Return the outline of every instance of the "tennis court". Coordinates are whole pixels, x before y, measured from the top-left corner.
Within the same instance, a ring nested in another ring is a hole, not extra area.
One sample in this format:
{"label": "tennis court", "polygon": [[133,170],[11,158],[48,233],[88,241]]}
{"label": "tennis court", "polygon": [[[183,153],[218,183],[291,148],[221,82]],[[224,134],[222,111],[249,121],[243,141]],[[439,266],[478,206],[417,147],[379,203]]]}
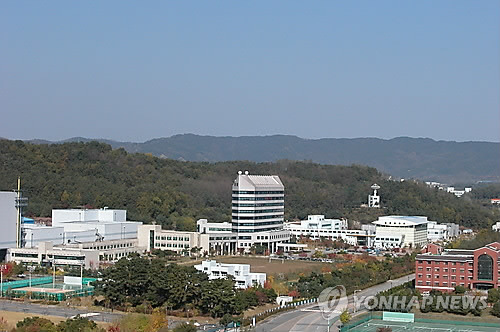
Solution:
{"label": "tennis court", "polygon": [[422,321],[408,322],[386,321],[379,319],[371,319],[343,331],[356,332],[375,332],[378,328],[385,327],[391,328],[392,332],[496,332],[500,331],[500,325],[483,323],[471,323],[455,321],[446,321],[432,322],[429,320],[424,322]]}

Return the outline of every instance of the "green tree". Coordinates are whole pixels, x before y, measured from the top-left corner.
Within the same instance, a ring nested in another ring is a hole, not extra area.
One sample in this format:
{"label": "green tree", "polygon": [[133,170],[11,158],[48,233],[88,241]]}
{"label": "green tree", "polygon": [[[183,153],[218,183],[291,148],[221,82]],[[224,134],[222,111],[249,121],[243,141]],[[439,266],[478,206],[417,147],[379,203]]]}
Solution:
{"label": "green tree", "polygon": [[17,332],[58,332],[57,327],[49,320],[44,318],[36,317],[27,317],[17,323],[16,328],[12,331]]}
{"label": "green tree", "polygon": [[104,332],[104,330],[98,327],[96,323],[84,317],[77,316],[77,317],[72,319],[68,319],[58,324],[57,329],[58,332],[98,332],[96,331]]}
{"label": "green tree", "polygon": [[458,285],[458,286],[455,287],[454,291],[455,293],[460,295],[465,293],[467,289],[463,286]]}
{"label": "green tree", "polygon": [[340,318],[340,320],[343,325],[347,324],[351,319],[351,317],[350,313],[346,310],[345,310],[341,313]]}
{"label": "green tree", "polygon": [[500,299],[500,293],[499,289],[493,288],[489,290],[488,289],[488,293],[487,302],[490,303],[495,303],[499,301]]}
{"label": "green tree", "polygon": [[493,306],[491,312],[491,314],[497,317],[500,317],[500,301],[497,301]]}
{"label": "green tree", "polygon": [[215,279],[210,282],[202,284],[200,299],[200,309],[205,313],[210,314],[213,318],[222,317],[226,314],[239,314],[236,299],[234,287],[234,281],[230,279]]}

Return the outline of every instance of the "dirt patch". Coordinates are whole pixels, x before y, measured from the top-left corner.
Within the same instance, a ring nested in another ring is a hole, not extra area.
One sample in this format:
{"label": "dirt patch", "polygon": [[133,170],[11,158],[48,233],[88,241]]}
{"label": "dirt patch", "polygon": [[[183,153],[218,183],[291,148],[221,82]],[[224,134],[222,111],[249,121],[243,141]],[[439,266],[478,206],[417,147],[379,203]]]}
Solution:
{"label": "dirt patch", "polygon": [[294,260],[281,260],[256,257],[225,257],[218,257],[214,259],[218,261],[217,262],[233,264],[251,264],[251,272],[261,272],[270,275],[281,273],[287,274],[288,273],[306,273],[314,271],[320,271],[324,267],[332,266],[328,263]]}

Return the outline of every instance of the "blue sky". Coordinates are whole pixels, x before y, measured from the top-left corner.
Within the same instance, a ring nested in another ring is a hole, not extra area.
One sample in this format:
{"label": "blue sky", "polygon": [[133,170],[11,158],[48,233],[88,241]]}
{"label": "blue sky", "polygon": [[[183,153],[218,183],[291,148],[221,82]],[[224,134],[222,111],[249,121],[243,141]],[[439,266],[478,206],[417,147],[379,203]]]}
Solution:
{"label": "blue sky", "polygon": [[0,5],[0,106],[1,112],[0,137],[16,139],[42,138],[54,140],[77,136],[133,141],[138,141],[184,133],[224,136],[290,134],[308,138],[333,137],[387,137],[408,136],[460,141],[475,140],[500,141],[500,2],[495,0],[465,1],[378,1],[70,1],[3,1]]}

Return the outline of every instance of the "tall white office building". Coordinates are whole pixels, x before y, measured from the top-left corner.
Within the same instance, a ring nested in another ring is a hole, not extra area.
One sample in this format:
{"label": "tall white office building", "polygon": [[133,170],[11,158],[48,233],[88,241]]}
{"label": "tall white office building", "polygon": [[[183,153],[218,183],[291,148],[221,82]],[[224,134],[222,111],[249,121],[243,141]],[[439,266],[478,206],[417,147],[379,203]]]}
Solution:
{"label": "tall white office building", "polygon": [[283,230],[284,216],[284,187],[279,177],[275,175],[266,176],[260,175],[249,175],[247,171],[243,173],[240,171],[232,186],[232,231],[238,234],[238,248],[248,251],[252,246],[256,245],[266,246],[270,252],[275,252],[277,248],[277,243],[289,241],[289,231]]}

